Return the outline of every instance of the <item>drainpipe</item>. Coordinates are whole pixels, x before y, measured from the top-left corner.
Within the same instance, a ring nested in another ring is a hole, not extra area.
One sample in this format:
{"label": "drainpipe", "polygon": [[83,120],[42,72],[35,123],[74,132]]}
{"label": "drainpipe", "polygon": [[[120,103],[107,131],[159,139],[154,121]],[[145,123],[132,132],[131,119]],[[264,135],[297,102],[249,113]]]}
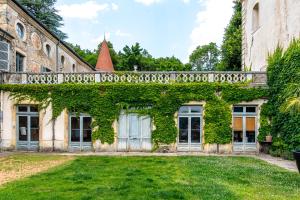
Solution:
{"label": "drainpipe", "polygon": [[54,153],[55,149],[55,127],[56,119],[52,119],[52,150]]}

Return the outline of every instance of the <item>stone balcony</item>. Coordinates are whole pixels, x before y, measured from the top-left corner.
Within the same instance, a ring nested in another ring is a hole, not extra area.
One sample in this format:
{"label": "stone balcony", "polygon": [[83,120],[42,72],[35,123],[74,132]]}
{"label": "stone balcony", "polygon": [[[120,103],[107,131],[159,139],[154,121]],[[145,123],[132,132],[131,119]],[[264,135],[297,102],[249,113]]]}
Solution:
{"label": "stone balcony", "polygon": [[266,72],[208,72],[191,71],[187,72],[116,72],[112,73],[98,72],[76,73],[18,73],[0,72],[0,78],[1,84],[50,84],[73,83],[87,83],[85,84],[94,83],[161,83],[165,84],[176,83],[184,83],[191,82],[195,83],[199,82],[222,83],[243,83],[247,82],[254,86],[266,86],[267,80],[267,76]]}

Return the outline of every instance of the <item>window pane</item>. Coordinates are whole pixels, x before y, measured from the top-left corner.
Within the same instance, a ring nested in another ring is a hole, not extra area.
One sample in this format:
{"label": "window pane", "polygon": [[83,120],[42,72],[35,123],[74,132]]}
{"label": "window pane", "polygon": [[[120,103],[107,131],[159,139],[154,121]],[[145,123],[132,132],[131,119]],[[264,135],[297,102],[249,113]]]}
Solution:
{"label": "window pane", "polygon": [[200,122],[200,117],[192,117],[191,120],[191,129],[192,127],[191,134],[191,142],[194,143],[200,143],[200,132],[201,134],[200,125],[201,125]]}
{"label": "window pane", "polygon": [[75,117],[71,117],[71,129],[80,129],[80,118]]}
{"label": "window pane", "polygon": [[192,106],[191,109],[191,113],[201,113],[201,106]]}
{"label": "window pane", "polygon": [[246,112],[249,113],[256,113],[256,107],[246,107]]}
{"label": "window pane", "polygon": [[36,106],[30,106],[30,112],[38,112],[38,107]]}
{"label": "window pane", "polygon": [[243,142],[243,131],[234,131],[234,142]]}
{"label": "window pane", "polygon": [[92,132],[91,130],[83,130],[83,142],[91,142],[92,140],[92,136],[91,138]]}
{"label": "window pane", "polygon": [[188,143],[188,118],[179,118],[179,143]]}
{"label": "window pane", "polygon": [[246,131],[246,135],[247,143],[255,143],[255,131]]}
{"label": "window pane", "polygon": [[91,118],[89,117],[84,117],[83,120],[83,129],[91,129]]}
{"label": "window pane", "polygon": [[243,129],[243,122],[242,117],[234,117],[233,120],[233,127],[234,131],[242,131]]}
{"label": "window pane", "polygon": [[27,108],[29,107],[25,106],[18,106],[18,112],[27,112]]}
{"label": "window pane", "polygon": [[179,113],[189,113],[189,107],[188,106],[184,106],[180,108]]}
{"label": "window pane", "polygon": [[19,116],[19,141],[26,141],[28,140],[27,135],[27,130],[28,120],[27,116]]}
{"label": "window pane", "polygon": [[71,132],[71,142],[80,142],[80,129],[72,129]]}
{"label": "window pane", "polygon": [[243,107],[239,107],[235,106],[233,110],[234,110],[235,113],[242,113],[243,111]]}
{"label": "window pane", "polygon": [[31,141],[39,141],[39,117],[31,117],[31,122],[30,120],[31,126]]}

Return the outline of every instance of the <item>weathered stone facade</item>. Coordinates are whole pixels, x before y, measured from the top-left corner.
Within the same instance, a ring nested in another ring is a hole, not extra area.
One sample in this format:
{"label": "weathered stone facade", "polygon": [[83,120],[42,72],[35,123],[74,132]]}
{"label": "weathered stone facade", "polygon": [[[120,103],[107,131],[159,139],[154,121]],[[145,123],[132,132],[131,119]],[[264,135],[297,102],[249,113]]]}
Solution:
{"label": "weathered stone facade", "polygon": [[267,64],[267,58],[269,54],[273,52],[278,45],[286,48],[293,38],[300,38],[300,0],[242,0],[243,28],[243,66],[249,69],[251,67],[252,71],[265,71]]}
{"label": "weathered stone facade", "polygon": [[[38,73],[42,72],[42,67],[47,68],[54,72],[86,72],[94,70],[61,41],[27,13],[14,1],[10,0],[0,0],[0,28],[15,38],[9,41],[10,47],[10,64],[9,71],[16,71],[15,67],[16,65],[16,51],[25,57],[24,62],[24,71]],[[21,39],[17,33],[17,23],[24,27],[24,37]]]}

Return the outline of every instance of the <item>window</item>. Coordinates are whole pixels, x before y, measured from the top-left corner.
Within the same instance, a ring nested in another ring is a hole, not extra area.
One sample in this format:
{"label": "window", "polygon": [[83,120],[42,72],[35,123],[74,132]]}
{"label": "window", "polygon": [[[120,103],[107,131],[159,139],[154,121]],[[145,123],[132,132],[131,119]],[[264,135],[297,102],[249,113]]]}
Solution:
{"label": "window", "polygon": [[21,23],[17,23],[16,27],[16,31],[18,36],[20,39],[24,39],[24,34],[25,36],[24,30],[25,30],[23,25]]}
{"label": "window", "polygon": [[16,72],[23,72],[24,70],[24,59],[25,57],[19,53],[17,51],[16,56]]}
{"label": "window", "polygon": [[72,72],[76,72],[76,67],[74,63],[72,66]]}
{"label": "window", "polygon": [[179,110],[178,126],[179,126],[178,146],[178,150],[200,150],[201,148],[201,137],[202,127],[201,129],[202,123],[202,107],[200,106],[182,106]]}
{"label": "window", "polygon": [[254,106],[234,106],[233,111],[233,139],[235,143],[240,143],[255,144],[256,142],[256,116],[257,116],[256,112],[257,108]]}
{"label": "window", "polygon": [[49,44],[46,44],[46,54],[49,59],[51,55],[51,48]]}
{"label": "window", "polygon": [[65,63],[65,57],[63,56],[61,56],[61,71],[63,71]]}
{"label": "window", "polygon": [[82,114],[79,116],[74,115],[76,114],[72,114],[70,117],[70,144],[71,150],[90,150],[92,147],[92,119],[90,116]]}
{"label": "window", "polygon": [[38,149],[39,137],[39,118],[38,107],[34,105],[21,105],[17,107],[17,148],[23,150],[36,150]]}
{"label": "window", "polygon": [[41,68],[41,72],[44,73],[50,73],[51,71],[49,68],[45,67],[42,66]]}
{"label": "window", "polygon": [[255,4],[255,5],[253,9],[252,18],[252,31],[255,32],[259,27],[260,25],[259,21],[260,23],[259,17],[260,19],[259,7],[259,3]]}
{"label": "window", "polygon": [[9,44],[7,42],[1,41],[0,42],[0,70],[8,71],[9,65]]}

